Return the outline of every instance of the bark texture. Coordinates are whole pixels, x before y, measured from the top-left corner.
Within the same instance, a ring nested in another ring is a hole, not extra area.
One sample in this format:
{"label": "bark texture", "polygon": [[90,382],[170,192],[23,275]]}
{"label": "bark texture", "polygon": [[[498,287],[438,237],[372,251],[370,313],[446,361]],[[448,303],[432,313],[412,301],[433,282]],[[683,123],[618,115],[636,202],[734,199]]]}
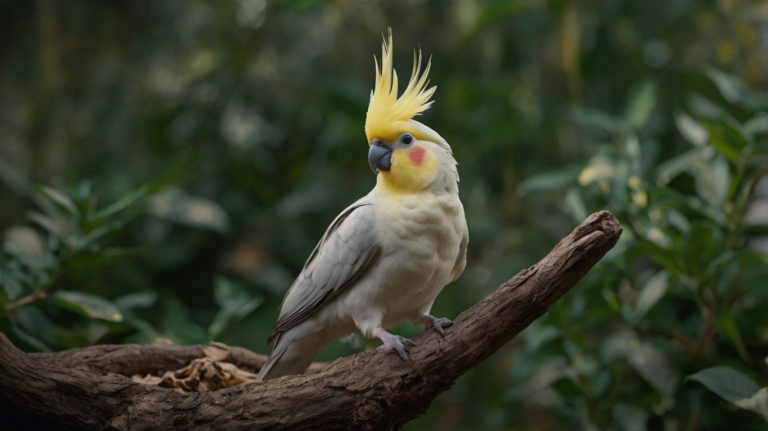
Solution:
{"label": "bark texture", "polygon": [[[603,211],[592,215],[565,238],[540,262],[520,272],[480,302],[457,317],[444,338],[431,329],[413,340],[419,345],[411,348],[412,360],[404,361],[392,352],[365,352],[345,357],[328,364],[314,364],[308,373],[262,382],[251,382],[215,391],[182,394],[171,389],[134,382],[128,376],[176,370],[203,356],[200,346],[101,345],[56,353],[24,353],[16,348],[0,333],[0,422],[20,430],[40,426],[46,429],[109,429],[132,430],[184,429],[219,430],[285,429],[306,430],[357,429],[394,429],[424,413],[434,399],[450,387],[458,377],[479,364],[544,313],[579,281],[618,241],[623,228],[609,212]],[[227,360],[244,369],[258,371],[266,357],[235,347]]]}

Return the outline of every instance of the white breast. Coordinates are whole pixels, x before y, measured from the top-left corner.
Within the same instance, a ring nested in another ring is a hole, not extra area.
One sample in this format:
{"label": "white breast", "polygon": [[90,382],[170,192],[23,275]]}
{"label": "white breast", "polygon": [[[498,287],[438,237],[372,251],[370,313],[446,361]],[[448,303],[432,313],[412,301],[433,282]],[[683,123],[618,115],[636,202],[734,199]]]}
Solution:
{"label": "white breast", "polygon": [[406,318],[418,316],[428,311],[436,297],[445,285],[451,281],[451,272],[455,264],[466,226],[462,206],[456,194],[437,194],[427,191],[417,195],[394,197],[376,196],[377,230],[379,234],[378,242],[381,247],[381,255],[372,269],[339,298],[339,307],[335,307],[337,313],[349,314],[361,330],[368,336],[381,324],[386,328],[394,326]]}

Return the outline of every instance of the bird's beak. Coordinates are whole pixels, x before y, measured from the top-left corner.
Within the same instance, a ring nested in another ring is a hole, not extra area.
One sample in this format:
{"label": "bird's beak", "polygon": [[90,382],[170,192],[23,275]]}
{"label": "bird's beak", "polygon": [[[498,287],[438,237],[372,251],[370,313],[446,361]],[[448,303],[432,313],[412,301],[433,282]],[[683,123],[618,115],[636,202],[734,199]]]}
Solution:
{"label": "bird's beak", "polygon": [[370,145],[368,157],[369,164],[374,173],[378,175],[378,171],[389,171],[391,167],[391,160],[392,148],[382,141],[378,140],[374,140]]}

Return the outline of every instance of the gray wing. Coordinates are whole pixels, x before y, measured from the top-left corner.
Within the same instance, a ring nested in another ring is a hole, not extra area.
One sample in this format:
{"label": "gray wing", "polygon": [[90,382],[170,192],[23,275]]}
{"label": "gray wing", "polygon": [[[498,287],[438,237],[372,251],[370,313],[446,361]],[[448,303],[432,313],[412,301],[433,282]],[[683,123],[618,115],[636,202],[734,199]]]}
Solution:
{"label": "gray wing", "polygon": [[375,216],[373,203],[360,201],[346,209],[334,220],[308,259],[301,273],[286,294],[281,307],[281,314],[270,340],[300,323],[329,300],[355,281],[370,265],[380,253],[375,227]]}

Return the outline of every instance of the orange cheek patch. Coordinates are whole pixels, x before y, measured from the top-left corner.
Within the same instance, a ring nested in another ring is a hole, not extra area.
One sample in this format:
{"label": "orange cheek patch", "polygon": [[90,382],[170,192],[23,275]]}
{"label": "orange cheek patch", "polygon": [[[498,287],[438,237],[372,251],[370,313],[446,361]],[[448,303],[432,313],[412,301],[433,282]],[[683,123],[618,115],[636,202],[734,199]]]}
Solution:
{"label": "orange cheek patch", "polygon": [[425,154],[425,150],[421,147],[415,147],[408,152],[408,156],[413,165],[419,166],[423,163]]}

